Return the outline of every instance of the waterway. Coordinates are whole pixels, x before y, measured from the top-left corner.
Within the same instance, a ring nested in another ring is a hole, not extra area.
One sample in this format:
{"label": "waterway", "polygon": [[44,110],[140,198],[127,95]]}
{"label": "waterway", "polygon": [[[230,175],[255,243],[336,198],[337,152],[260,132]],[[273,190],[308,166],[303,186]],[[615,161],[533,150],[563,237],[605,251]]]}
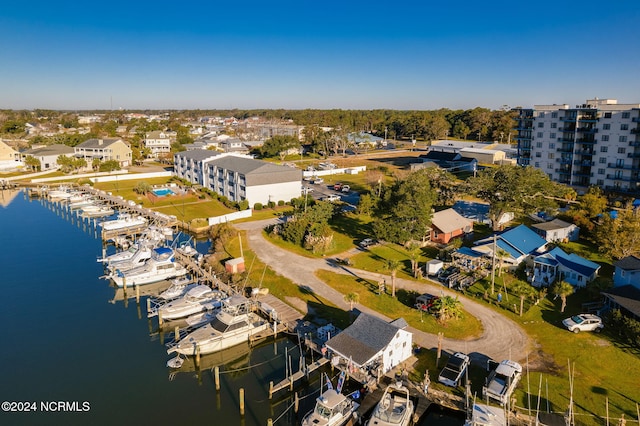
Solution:
{"label": "waterway", "polygon": [[[1,425],[124,425],[133,424],[156,425],[203,424],[230,425],[265,425],[270,417],[276,425],[298,424],[303,414],[312,408],[319,391],[319,381],[317,377],[295,388],[302,399],[299,414],[292,412],[293,397],[285,391],[268,400],[269,381],[278,382],[284,378],[285,352],[291,355],[295,370],[300,354],[297,341],[286,338],[270,339],[253,348],[239,347],[216,356],[203,357],[200,373],[188,362],[175,374],[165,366],[169,357],[163,342],[170,337],[157,333],[157,323],[146,318],[146,299],[122,301],[108,281],[99,278],[104,274],[103,266],[95,260],[102,254],[102,242],[94,222],[81,219],[60,204],[29,198],[25,192],[0,191],[0,289],[3,296],[0,309],[0,402],[13,402],[8,411],[3,403],[0,419]],[[221,364],[221,390],[216,391],[211,367]],[[243,417],[239,411],[239,388],[244,389],[246,410]],[[200,252],[206,252],[208,244],[205,240],[196,246]],[[435,421],[427,424],[451,424]]]}

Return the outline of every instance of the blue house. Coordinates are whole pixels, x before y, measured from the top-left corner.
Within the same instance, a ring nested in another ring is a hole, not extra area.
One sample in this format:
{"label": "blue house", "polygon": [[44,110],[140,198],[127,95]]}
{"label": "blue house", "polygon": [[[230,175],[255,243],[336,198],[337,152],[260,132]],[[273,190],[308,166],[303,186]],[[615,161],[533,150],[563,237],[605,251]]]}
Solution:
{"label": "blue house", "polygon": [[[499,261],[508,266],[517,266],[529,256],[535,255],[543,253],[546,247],[547,241],[525,225],[519,225],[500,234],[495,237],[495,241],[496,257]],[[494,247],[494,237],[490,237],[476,242],[476,247],[472,250],[486,254],[485,256],[493,257]]]}
{"label": "blue house", "polygon": [[614,283],[614,287],[620,287],[626,285],[631,285],[640,290],[640,257],[632,256],[628,256],[614,263],[615,269],[613,279]]}
{"label": "blue house", "polygon": [[528,271],[529,279],[532,285],[537,287],[550,285],[557,279],[563,280],[571,284],[575,287],[584,287],[589,282],[595,279],[601,265],[583,258],[575,254],[568,254],[559,248],[554,248],[553,250],[533,258],[533,268]]}

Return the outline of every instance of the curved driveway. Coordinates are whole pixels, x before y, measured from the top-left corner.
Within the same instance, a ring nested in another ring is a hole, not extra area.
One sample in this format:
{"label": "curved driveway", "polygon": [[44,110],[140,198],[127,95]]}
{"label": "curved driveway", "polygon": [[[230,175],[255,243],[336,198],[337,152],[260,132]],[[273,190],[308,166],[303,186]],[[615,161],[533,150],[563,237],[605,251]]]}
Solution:
{"label": "curved driveway", "polygon": [[[483,334],[478,338],[467,340],[444,339],[442,349],[449,352],[461,351],[469,354],[474,361],[482,362],[489,358],[499,361],[505,359],[524,360],[530,348],[530,341],[524,330],[511,320],[482,304],[428,280],[418,282],[402,279],[396,279],[396,287],[419,292],[457,296],[467,311],[480,320],[483,326]],[[279,248],[264,238],[261,230],[269,224],[276,223],[275,219],[267,220],[234,224],[237,229],[246,230],[249,244],[258,257],[275,271],[299,285],[308,287],[315,293],[345,310],[349,310],[349,305],[344,300],[342,294],[332,288],[316,277],[315,270],[324,269],[347,274],[351,273],[360,277],[377,281],[389,276],[346,267],[337,268],[323,259],[307,258]],[[413,341],[420,346],[426,348],[437,348],[437,336],[408,327],[413,334]],[[362,305],[358,305],[359,310],[388,321],[393,320]]]}

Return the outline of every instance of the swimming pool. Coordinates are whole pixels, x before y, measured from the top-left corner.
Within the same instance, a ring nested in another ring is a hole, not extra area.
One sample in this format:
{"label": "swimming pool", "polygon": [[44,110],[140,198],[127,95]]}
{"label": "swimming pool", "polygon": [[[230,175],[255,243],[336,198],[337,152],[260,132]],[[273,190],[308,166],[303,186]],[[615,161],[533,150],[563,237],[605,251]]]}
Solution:
{"label": "swimming pool", "polygon": [[155,195],[161,197],[175,194],[171,189],[167,188],[161,188],[157,189],[153,189],[152,192]]}

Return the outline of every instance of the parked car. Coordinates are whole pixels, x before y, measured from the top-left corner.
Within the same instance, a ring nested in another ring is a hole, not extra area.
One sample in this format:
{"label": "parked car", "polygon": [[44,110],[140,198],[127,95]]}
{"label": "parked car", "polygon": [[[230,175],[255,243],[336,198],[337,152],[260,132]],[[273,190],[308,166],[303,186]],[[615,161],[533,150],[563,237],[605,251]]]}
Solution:
{"label": "parked car", "polygon": [[315,179],[311,182],[314,184],[320,184],[324,183],[324,179],[322,178],[313,178]]}
{"label": "parked car", "polygon": [[348,185],[342,185],[341,190],[341,192],[345,193],[349,193],[350,191],[350,186]]}
{"label": "parked car", "polygon": [[423,311],[428,312],[432,309],[434,303],[439,297],[429,294],[422,294],[416,298],[415,304],[414,306],[418,309]]}
{"label": "parked car", "polygon": [[466,371],[470,361],[469,355],[459,352],[455,352],[449,359],[443,370],[439,373],[438,381],[448,386],[454,387],[458,387],[462,378]]}
{"label": "parked car", "polygon": [[601,318],[593,314],[579,314],[563,320],[563,325],[570,331],[575,333],[579,333],[581,331],[589,331],[600,332],[604,326]]}
{"label": "parked car", "polygon": [[377,244],[377,241],[371,238],[364,238],[359,244],[360,247],[365,248]]}
{"label": "parked car", "polygon": [[339,191],[342,189],[342,185],[344,185],[340,182],[338,182],[334,184],[333,187],[334,190]]}
{"label": "parked car", "polygon": [[486,380],[486,384],[483,388],[483,397],[492,399],[503,405],[509,402],[511,396],[520,380],[522,373],[522,366],[517,362],[509,360],[502,360],[489,375]]}
{"label": "parked car", "polygon": [[336,195],[330,195],[322,198],[323,201],[336,202],[341,200],[340,196]]}

